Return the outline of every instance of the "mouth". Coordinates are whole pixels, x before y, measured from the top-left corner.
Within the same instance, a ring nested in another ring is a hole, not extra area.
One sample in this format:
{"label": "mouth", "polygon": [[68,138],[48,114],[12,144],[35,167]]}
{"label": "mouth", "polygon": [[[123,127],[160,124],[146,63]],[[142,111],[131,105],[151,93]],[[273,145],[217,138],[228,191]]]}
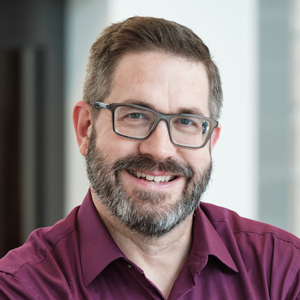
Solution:
{"label": "mouth", "polygon": [[127,170],[130,174],[139,179],[151,182],[158,183],[164,183],[169,182],[174,180],[179,176],[173,175],[154,176],[152,175],[146,174],[140,171],[132,170]]}

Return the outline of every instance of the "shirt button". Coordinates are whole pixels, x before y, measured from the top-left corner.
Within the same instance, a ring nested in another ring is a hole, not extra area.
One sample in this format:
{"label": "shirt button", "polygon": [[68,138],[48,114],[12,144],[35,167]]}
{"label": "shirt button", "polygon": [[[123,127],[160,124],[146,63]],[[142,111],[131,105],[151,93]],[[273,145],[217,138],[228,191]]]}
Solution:
{"label": "shirt button", "polygon": [[128,264],[128,268],[132,269],[133,267],[133,265],[129,263]]}

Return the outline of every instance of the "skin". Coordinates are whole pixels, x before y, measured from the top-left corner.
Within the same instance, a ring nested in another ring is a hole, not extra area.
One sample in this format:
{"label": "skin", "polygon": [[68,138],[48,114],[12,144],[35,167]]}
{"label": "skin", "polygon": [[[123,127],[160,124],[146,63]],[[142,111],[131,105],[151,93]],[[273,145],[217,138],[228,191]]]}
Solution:
{"label": "skin", "polygon": [[[190,110],[189,112],[209,117],[208,100],[209,93],[207,73],[203,64],[190,61],[184,58],[156,52],[146,52],[142,53],[129,53],[122,58],[115,72],[111,93],[103,102],[110,103],[128,103],[144,105],[163,113],[170,114],[180,113]],[[100,203],[92,189],[92,197],[96,208],[114,240],[124,254],[143,270],[146,276],[159,288],[163,295],[167,298],[180,271],[189,254],[192,242],[192,224],[193,220],[192,215],[170,232],[160,238],[152,239],[146,239],[130,231],[107,211]],[[149,138],[141,141],[120,137],[113,132],[110,111],[103,109],[99,113],[94,125],[97,133],[97,147],[113,161],[131,154],[145,154],[157,161],[172,158],[180,162],[187,162],[197,174],[207,166],[210,160],[210,148],[213,149],[219,137],[220,127],[215,129],[208,144],[202,149],[189,149],[176,146],[171,143],[165,121],[161,121],[155,130]],[[120,178],[128,194],[135,188],[151,191],[161,191],[169,193],[165,204],[175,202],[182,193],[186,179],[182,176],[171,182],[158,184],[138,179],[123,169],[120,173]],[[87,152],[92,122],[89,105],[80,100],[74,107],[73,121],[80,153],[85,156]],[[154,176],[163,175],[173,175],[157,171],[151,172],[143,170],[143,172]],[[154,209],[164,209],[160,206]]]}

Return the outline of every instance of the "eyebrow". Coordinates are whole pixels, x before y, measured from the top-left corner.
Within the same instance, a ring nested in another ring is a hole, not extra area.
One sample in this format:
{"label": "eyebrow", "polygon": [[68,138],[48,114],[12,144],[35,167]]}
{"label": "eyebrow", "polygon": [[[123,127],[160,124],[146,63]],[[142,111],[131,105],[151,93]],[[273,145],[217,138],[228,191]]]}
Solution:
{"label": "eyebrow", "polygon": [[205,115],[203,114],[202,111],[195,107],[191,107],[193,108],[179,108],[178,112],[176,113],[181,114],[191,114],[203,116]]}
{"label": "eyebrow", "polygon": [[[173,113],[174,114],[192,114],[197,115],[204,116],[203,112],[199,109],[195,107],[190,108],[180,107],[177,112]],[[152,109],[156,111],[157,111],[154,106],[147,102],[146,102],[139,100],[128,99],[121,103],[132,104],[137,105]]]}

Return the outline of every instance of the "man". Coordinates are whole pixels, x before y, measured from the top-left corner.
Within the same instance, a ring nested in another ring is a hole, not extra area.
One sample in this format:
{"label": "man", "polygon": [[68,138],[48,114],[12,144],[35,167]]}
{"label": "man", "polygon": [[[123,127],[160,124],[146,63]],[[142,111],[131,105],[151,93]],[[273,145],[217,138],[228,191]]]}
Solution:
{"label": "man", "polygon": [[0,299],[238,299],[300,299],[300,249],[300,243],[297,238],[281,230],[268,225],[242,218],[233,212],[210,204],[200,203],[200,198],[208,183],[211,171],[211,153],[220,135],[220,125],[217,121],[222,104],[222,90],[218,70],[211,58],[208,48],[192,31],[178,24],[161,19],[134,17],[106,28],[98,40],[92,46],[84,85],[83,100],[76,103],[73,114],[73,121],[80,153],[86,157],[87,171],[91,187],[82,205],[74,209],[69,216],[52,227],[36,230],[23,246],[10,252],[0,261]]}

